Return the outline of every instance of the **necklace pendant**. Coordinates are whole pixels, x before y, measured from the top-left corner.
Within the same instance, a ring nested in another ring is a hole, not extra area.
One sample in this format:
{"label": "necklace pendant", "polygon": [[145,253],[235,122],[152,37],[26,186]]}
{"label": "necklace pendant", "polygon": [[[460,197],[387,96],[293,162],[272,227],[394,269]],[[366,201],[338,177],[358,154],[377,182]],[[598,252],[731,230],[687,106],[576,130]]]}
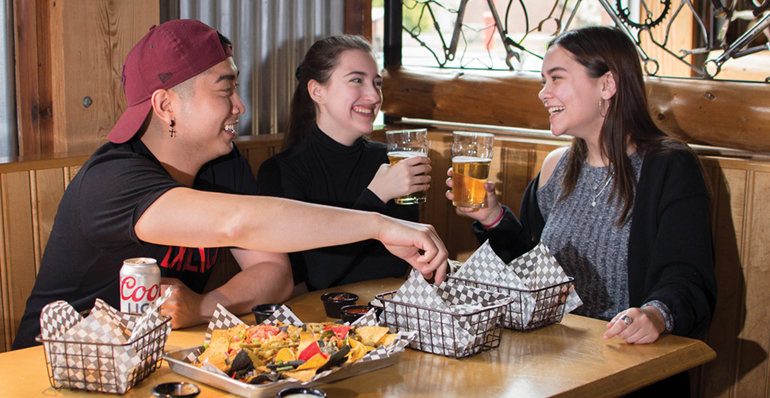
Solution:
{"label": "necklace pendant", "polygon": [[594,207],[596,206],[596,200],[594,199],[591,204],[593,208]]}

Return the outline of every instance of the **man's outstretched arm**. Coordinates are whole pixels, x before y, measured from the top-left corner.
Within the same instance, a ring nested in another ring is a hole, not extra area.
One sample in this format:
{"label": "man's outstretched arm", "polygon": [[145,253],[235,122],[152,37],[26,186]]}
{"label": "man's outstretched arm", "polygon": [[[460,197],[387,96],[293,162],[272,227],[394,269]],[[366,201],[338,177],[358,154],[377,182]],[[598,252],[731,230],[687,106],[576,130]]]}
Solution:
{"label": "man's outstretched arm", "polygon": [[230,246],[276,253],[285,253],[343,244],[369,239],[378,239],[395,255],[405,260],[427,277],[434,275],[437,283],[443,282],[446,274],[447,254],[446,248],[432,226],[400,220],[378,214],[312,204],[280,198],[223,194],[199,191],[187,188],[175,188],[162,195],[145,211],[135,225],[136,236],[141,240],[157,244],[193,247],[225,247]]}

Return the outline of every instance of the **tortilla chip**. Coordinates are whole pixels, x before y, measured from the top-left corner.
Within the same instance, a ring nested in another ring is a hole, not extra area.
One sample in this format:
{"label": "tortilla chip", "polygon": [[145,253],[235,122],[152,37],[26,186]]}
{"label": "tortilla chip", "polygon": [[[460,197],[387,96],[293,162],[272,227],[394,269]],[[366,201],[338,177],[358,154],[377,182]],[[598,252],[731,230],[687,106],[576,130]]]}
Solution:
{"label": "tortilla chip", "polygon": [[286,371],[281,374],[291,378],[298,380],[302,382],[309,382],[315,375],[316,371],[317,370],[313,369],[308,370],[292,371]]}
{"label": "tortilla chip", "polygon": [[324,365],[328,360],[320,352],[308,360],[303,364],[296,368],[297,372],[298,371],[309,369],[317,369]]}
{"label": "tortilla chip", "polygon": [[388,346],[394,342],[397,336],[397,334],[387,334],[381,338],[377,343],[377,346]]}
{"label": "tortilla chip", "polygon": [[349,342],[351,349],[348,355],[347,363],[354,362],[366,355],[366,350],[365,346],[361,343],[353,339],[349,339]]}
{"label": "tortilla chip", "polygon": [[217,330],[213,330],[209,344],[205,351],[198,357],[198,367],[204,362],[208,362],[212,365],[225,372],[229,370],[230,366],[228,362],[229,357],[227,353],[229,352],[231,343],[231,331],[227,329],[221,329]]}
{"label": "tortilla chip", "polygon": [[313,334],[314,333],[309,333],[304,332],[300,333],[300,343],[299,343],[297,351],[300,353],[305,350],[308,346],[314,343],[316,343],[316,340]]}
{"label": "tortilla chip", "polygon": [[279,363],[280,362],[286,362],[295,360],[296,358],[294,351],[288,348],[281,348],[278,353],[277,353],[275,358],[275,362]]}
{"label": "tortilla chip", "polygon": [[304,350],[300,351],[298,355],[298,359],[302,360],[307,361],[316,355],[321,353],[320,347],[316,341],[311,342]]}
{"label": "tortilla chip", "polygon": [[389,327],[371,326],[356,327],[356,331],[361,337],[363,345],[374,347],[379,340],[389,332]]}
{"label": "tortilla chip", "polygon": [[[240,324],[228,330],[223,330],[226,332],[230,332],[228,333],[231,338],[237,338],[239,334],[245,334],[245,332],[247,328],[245,324]],[[213,337],[213,332],[215,331],[212,331],[212,339]]]}

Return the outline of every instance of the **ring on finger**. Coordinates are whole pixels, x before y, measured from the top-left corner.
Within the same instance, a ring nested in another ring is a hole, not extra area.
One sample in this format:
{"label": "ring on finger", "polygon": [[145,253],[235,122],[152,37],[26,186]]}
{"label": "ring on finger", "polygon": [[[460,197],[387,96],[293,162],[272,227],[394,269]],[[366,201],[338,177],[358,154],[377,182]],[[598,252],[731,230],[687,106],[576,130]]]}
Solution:
{"label": "ring on finger", "polygon": [[626,325],[627,326],[633,323],[633,318],[629,317],[630,316],[623,314],[625,315],[621,316],[619,320],[625,323]]}

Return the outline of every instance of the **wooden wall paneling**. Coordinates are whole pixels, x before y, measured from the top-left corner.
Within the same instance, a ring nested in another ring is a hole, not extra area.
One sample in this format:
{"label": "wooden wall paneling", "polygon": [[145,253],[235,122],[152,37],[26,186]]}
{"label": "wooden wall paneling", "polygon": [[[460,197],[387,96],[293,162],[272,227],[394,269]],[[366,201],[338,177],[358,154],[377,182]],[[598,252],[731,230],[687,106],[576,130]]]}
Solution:
{"label": "wooden wall paneling", "polygon": [[65,171],[65,175],[64,179],[65,183],[65,190],[71,181],[81,169],[81,166],[71,166],[73,167],[68,167],[64,169]]}
{"label": "wooden wall paneling", "polygon": [[[432,224],[439,236],[445,241],[451,235],[449,232],[449,214],[451,210],[451,202],[446,198],[445,194],[448,189],[446,185],[446,172],[451,166],[451,136],[429,132],[428,135],[429,151],[428,155],[431,160],[431,171],[429,174],[431,178],[430,187],[427,193],[427,199],[425,203],[420,205],[420,222]],[[449,252],[453,250],[448,247]]]}
{"label": "wooden wall paneling", "polygon": [[106,141],[106,136],[126,107],[122,87],[122,66],[128,52],[139,39],[147,33],[147,28],[159,22],[159,9],[157,1],[146,0],[125,2],[76,0],[64,2],[54,2],[52,15],[53,61],[53,77],[55,89],[53,104],[55,122],[54,127],[55,152],[93,150]]}
{"label": "wooden wall paneling", "polygon": [[31,155],[41,153],[41,138],[39,121],[39,98],[38,91],[39,87],[38,64],[38,37],[37,30],[38,24],[45,25],[46,21],[38,21],[37,11],[38,0],[14,0],[13,4],[15,33],[14,37],[15,61],[16,97],[19,135],[18,140],[20,155]]}
{"label": "wooden wall paneling", "polygon": [[372,0],[345,0],[345,8],[344,12],[345,18],[344,34],[360,35],[366,38],[371,44],[372,38]]}
{"label": "wooden wall paneling", "polygon": [[50,236],[56,214],[58,210],[58,206],[64,193],[67,181],[65,178],[64,168],[53,168],[34,171],[34,180],[36,183],[36,190],[34,191],[37,196],[36,206],[32,208],[36,210],[37,216],[35,220],[37,225],[35,229],[36,239],[39,245],[35,249],[35,255],[36,259],[35,268],[37,274],[44,249]]}
{"label": "wooden wall paneling", "polygon": [[706,341],[717,353],[717,358],[703,367],[701,384],[708,397],[732,397],[731,387],[738,379],[736,366],[740,344],[739,336],[744,319],[745,285],[741,244],[744,228],[744,213],[747,185],[747,173],[745,169],[737,168],[723,168],[715,161],[707,162],[705,167],[711,174],[711,180],[716,182],[713,186],[714,227],[715,262],[718,285],[718,300],[712,324],[722,326],[710,328]]}
{"label": "wooden wall paneling", "polygon": [[530,148],[523,148],[505,147],[501,154],[501,170],[502,176],[498,179],[500,182],[497,187],[498,194],[502,204],[507,206],[518,216],[520,207],[524,192],[532,178],[532,165],[535,155],[535,150]]}
{"label": "wooden wall paneling", "polygon": [[744,268],[746,282],[745,313],[745,320],[740,336],[740,344],[738,371],[740,378],[736,391],[736,396],[748,396],[759,391],[768,391],[769,362],[768,357],[770,341],[770,313],[767,309],[770,302],[770,290],[767,285],[770,280],[770,252],[768,248],[767,231],[770,231],[770,203],[767,199],[770,195],[770,173],[752,170],[748,173],[753,185],[751,199],[745,217],[751,221],[745,237],[749,239],[744,246],[746,250]]}
{"label": "wooden wall paneling", "polygon": [[264,147],[252,148],[245,150],[244,156],[247,158],[255,176],[257,175],[259,168],[263,162],[273,156],[276,152],[280,150],[280,147],[277,148],[272,146]]}
{"label": "wooden wall paneling", "polygon": [[32,197],[30,187],[30,173],[26,171],[0,174],[0,188],[2,192],[2,202],[3,224],[5,252],[3,257],[5,261],[6,273],[7,302],[4,306],[4,313],[6,331],[11,330],[5,335],[6,342],[13,338],[25,308],[26,300],[30,293],[35,280],[35,261],[34,257],[32,215]]}

